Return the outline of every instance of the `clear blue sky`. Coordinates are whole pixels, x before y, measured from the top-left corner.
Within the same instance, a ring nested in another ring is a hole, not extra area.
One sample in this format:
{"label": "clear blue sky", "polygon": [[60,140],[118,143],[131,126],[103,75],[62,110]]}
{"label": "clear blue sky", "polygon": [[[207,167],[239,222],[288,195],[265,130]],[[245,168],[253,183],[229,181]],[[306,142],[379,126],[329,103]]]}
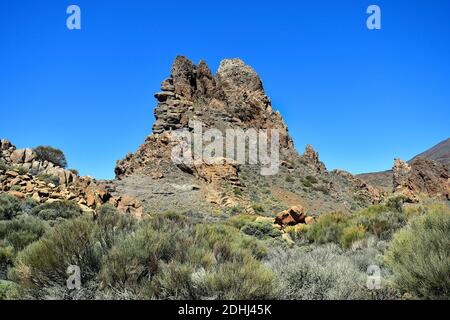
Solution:
{"label": "clear blue sky", "polygon": [[[112,179],[116,160],[137,149],[151,131],[155,101],[152,94],[159,90],[160,82],[169,75],[173,58],[181,53],[196,62],[204,58],[214,72],[223,58],[240,57],[257,70],[274,105],[284,117],[300,152],[308,142],[315,147],[328,168],[342,168],[354,173],[390,169],[394,156],[408,159],[449,136],[450,96],[450,1],[378,1],[340,0],[318,1],[216,1],[60,0],[48,1],[0,0],[0,137],[6,137],[19,147],[36,146],[40,144],[52,145],[65,150],[70,167],[79,169],[81,174]],[[366,8],[371,4],[378,4],[382,11],[382,31],[371,31],[366,28]],[[66,9],[71,3],[81,6],[82,31],[69,31],[66,27]]]}

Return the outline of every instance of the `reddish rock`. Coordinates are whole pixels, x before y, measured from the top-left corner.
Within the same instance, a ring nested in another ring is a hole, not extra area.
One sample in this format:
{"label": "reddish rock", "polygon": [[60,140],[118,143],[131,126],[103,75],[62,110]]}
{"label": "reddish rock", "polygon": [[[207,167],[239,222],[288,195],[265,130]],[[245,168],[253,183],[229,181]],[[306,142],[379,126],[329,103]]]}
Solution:
{"label": "reddish rock", "polygon": [[275,219],[275,223],[276,223],[283,226],[288,226],[295,225],[301,223],[305,223],[305,216],[306,218],[305,210],[303,207],[299,206],[294,206],[290,208],[277,214],[276,218]]}

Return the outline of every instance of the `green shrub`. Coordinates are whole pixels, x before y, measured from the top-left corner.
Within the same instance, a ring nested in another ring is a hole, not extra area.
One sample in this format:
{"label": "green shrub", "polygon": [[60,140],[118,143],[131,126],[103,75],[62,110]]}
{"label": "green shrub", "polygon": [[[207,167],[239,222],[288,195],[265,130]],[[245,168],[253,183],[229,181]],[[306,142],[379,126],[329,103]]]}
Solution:
{"label": "green shrub", "polygon": [[86,283],[91,279],[95,277],[100,267],[101,251],[94,236],[97,229],[97,225],[85,217],[64,221],[45,234],[40,240],[31,244],[18,254],[14,268],[10,271],[10,279],[19,284],[24,296],[29,296],[35,298],[42,298],[46,296],[51,292],[57,290],[65,290],[67,280],[68,276],[66,272],[68,267],[72,265],[80,266],[82,283]]}
{"label": "green shrub", "polygon": [[289,183],[294,183],[295,181],[295,179],[294,178],[290,176],[286,176],[285,181]]}
{"label": "green shrub", "polygon": [[11,166],[8,165],[1,160],[0,161],[0,170],[5,171],[7,171],[11,169]]}
{"label": "green shrub", "polygon": [[98,226],[96,237],[101,244],[104,249],[107,250],[120,241],[127,235],[135,230],[137,226],[137,221],[135,217],[130,214],[123,214],[119,213],[115,207],[109,204],[104,204],[97,212],[97,218],[96,222]]}
{"label": "green shrub", "polygon": [[61,150],[48,146],[39,146],[34,149],[34,151],[36,154],[38,159],[42,161],[47,161],[54,164],[55,165],[64,168],[68,167],[67,166],[67,162],[64,154]]}
{"label": "green shrub", "polygon": [[21,186],[19,185],[14,185],[10,187],[10,190],[13,191],[19,191],[20,193],[21,189]]}
{"label": "green shrub", "polygon": [[302,179],[301,181],[304,187],[309,188],[311,188],[315,186],[309,181],[305,179]]}
{"label": "green shrub", "polygon": [[259,204],[254,204],[253,203],[252,208],[256,214],[261,214],[265,212],[265,210],[264,206],[263,206]]}
{"label": "green shrub", "polygon": [[328,195],[329,195],[329,190],[327,186],[323,185],[319,186],[315,186],[312,188],[316,191],[322,192],[323,194]]}
{"label": "green shrub", "polygon": [[11,220],[21,212],[21,205],[19,200],[15,197],[10,195],[4,194],[0,194],[0,220]]}
{"label": "green shrub", "polygon": [[243,195],[243,191],[239,188],[234,188],[233,191],[234,195],[239,197]]}
{"label": "green shrub", "polygon": [[12,220],[0,221],[0,238],[6,245],[10,246],[17,252],[23,249],[31,243],[36,241],[44,235],[48,228],[48,226],[41,220],[31,216],[24,215]]}
{"label": "green shrub", "polygon": [[17,297],[18,293],[17,285],[15,283],[8,281],[0,280],[0,300],[3,300],[14,299]]}
{"label": "green shrub", "polygon": [[103,284],[107,287],[123,293],[127,292],[136,298],[180,299],[225,298],[235,299],[240,298],[254,299],[272,297],[273,275],[258,261],[257,256],[262,253],[256,241],[242,235],[234,227],[223,225],[198,224],[194,225],[188,220],[169,219],[165,217],[153,217],[142,222],[136,231],[128,236],[122,241],[113,247],[104,261],[100,276]]}
{"label": "green shrub", "polygon": [[47,184],[51,184],[49,183],[56,185],[54,186],[58,186],[60,183],[60,181],[58,177],[54,175],[44,173],[36,176],[36,180],[37,179],[46,183]]}
{"label": "green shrub", "polygon": [[11,246],[0,242],[0,270],[6,270],[9,265],[12,265],[15,254],[14,253],[14,248]]}
{"label": "green shrub", "polygon": [[71,201],[57,201],[52,203],[46,203],[35,207],[31,210],[31,214],[40,218],[44,220],[55,220],[58,218],[70,219],[82,215],[82,211],[80,207],[75,202]]}
{"label": "green shrub", "polygon": [[305,177],[305,180],[309,182],[310,184],[314,184],[318,183],[318,181],[316,177],[309,175]]}
{"label": "green shrub", "polygon": [[375,211],[364,211],[358,214],[354,219],[355,224],[359,224],[363,226],[371,233],[377,236],[379,239],[386,240],[390,239],[395,232],[406,224],[406,217],[404,213],[396,211],[390,212],[381,212],[379,213]]}
{"label": "green shrub", "polygon": [[227,222],[228,224],[233,226],[238,229],[240,229],[245,225],[256,220],[257,216],[256,215],[244,214],[239,214],[241,215],[236,215],[229,218]]}
{"label": "green shrub", "polygon": [[450,209],[444,205],[432,208],[426,215],[413,220],[409,226],[395,234],[388,250],[385,255],[385,260],[387,264],[393,272],[393,281],[400,290],[417,296],[421,298],[433,299],[438,298],[450,299],[450,261],[449,257],[450,247]]}
{"label": "green shrub", "polygon": [[24,175],[28,174],[29,170],[22,166],[18,166],[16,169],[17,171],[20,175]]}
{"label": "green shrub", "polygon": [[395,196],[397,197],[392,197],[387,200],[385,204],[385,207],[391,211],[398,212],[400,213],[403,212],[403,205],[405,201],[405,198],[402,196]]}
{"label": "green shrub", "polygon": [[31,198],[26,198],[25,201],[22,202],[21,207],[23,212],[26,213],[30,213],[32,209],[38,206],[39,204],[40,203]]}
{"label": "green shrub", "polygon": [[366,234],[366,229],[364,226],[360,225],[355,225],[357,226],[349,226],[343,229],[340,241],[341,245],[345,248],[350,248],[353,243],[360,240],[364,239],[364,238]]}
{"label": "green shrub", "polygon": [[272,226],[272,223],[258,222],[249,222],[241,228],[241,231],[245,234],[256,237],[259,239],[263,239],[267,237],[269,237],[273,238],[278,237],[282,234],[280,230],[276,229]]}
{"label": "green shrub", "polygon": [[313,225],[309,228],[307,232],[307,236],[308,240],[321,244],[330,242],[339,243],[342,235],[343,230],[346,226],[350,216],[345,215],[341,213],[331,213],[329,214],[322,214]]}

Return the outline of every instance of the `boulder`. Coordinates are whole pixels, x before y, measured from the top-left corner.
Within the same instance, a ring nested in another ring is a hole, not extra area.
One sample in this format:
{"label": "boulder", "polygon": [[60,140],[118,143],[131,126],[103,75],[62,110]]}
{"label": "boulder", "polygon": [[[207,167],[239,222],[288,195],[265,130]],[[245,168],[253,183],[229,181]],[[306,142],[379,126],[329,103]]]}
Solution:
{"label": "boulder", "polygon": [[36,154],[34,153],[33,149],[29,148],[26,148],[24,154],[24,163],[32,163],[35,158],[36,158]]}
{"label": "boulder", "polygon": [[295,225],[299,223],[305,223],[306,213],[305,215],[305,210],[303,207],[299,206],[294,206],[290,208],[277,214],[276,218],[275,219],[275,223],[276,223],[283,226],[288,226]]}
{"label": "boulder", "polygon": [[18,149],[14,151],[11,154],[10,158],[12,163],[17,164],[19,164],[24,163],[25,155],[25,149]]}
{"label": "boulder", "polygon": [[308,225],[310,225],[314,223],[315,222],[315,218],[311,216],[309,216],[305,218],[305,223]]}

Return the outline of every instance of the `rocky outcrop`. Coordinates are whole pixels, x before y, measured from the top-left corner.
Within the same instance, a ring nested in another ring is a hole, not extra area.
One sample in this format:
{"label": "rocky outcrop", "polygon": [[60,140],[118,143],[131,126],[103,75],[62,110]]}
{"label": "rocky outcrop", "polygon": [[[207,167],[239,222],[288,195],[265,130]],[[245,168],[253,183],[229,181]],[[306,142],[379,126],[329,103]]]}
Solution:
{"label": "rocky outcrop", "polygon": [[443,197],[449,199],[450,189],[450,179],[448,167],[445,165],[429,159],[419,157],[416,158],[409,164],[399,159],[395,159],[392,170],[393,178],[393,190],[394,194],[404,196],[409,202],[416,202],[422,197]]}
{"label": "rocky outcrop", "polygon": [[285,124],[280,114],[272,110],[270,100],[266,95],[260,79],[256,72],[239,59],[227,59],[222,61],[215,77],[203,60],[197,66],[184,57],[180,56],[174,60],[170,77],[163,81],[161,85],[161,91],[155,94],[157,105],[154,111],[155,121],[152,130],[152,134],[136,153],[128,155],[125,159],[118,161],[116,168],[116,175],[118,179],[139,171],[146,172],[150,161],[153,167],[157,167],[157,159],[168,158],[167,152],[160,153],[156,152],[163,143],[167,148],[167,137],[170,142],[170,132],[180,129],[192,131],[189,121],[196,120],[202,123],[205,130],[209,128],[215,128],[225,133],[225,129],[238,127],[242,129],[277,129],[280,135],[281,151],[285,157],[290,158],[297,155]]}
{"label": "rocky outcrop", "polygon": [[2,139],[0,144],[1,148],[0,160],[2,164],[0,168],[0,191],[12,195],[21,199],[31,198],[40,203],[46,203],[67,200],[73,201],[79,204],[83,211],[93,213],[103,205],[108,203],[118,208],[120,212],[131,213],[139,217],[143,215],[143,208],[141,204],[138,200],[125,196],[113,196],[106,186],[89,177],[80,177],[71,171],[58,167],[47,161],[40,161],[36,156],[33,150],[29,148],[23,149],[18,149],[6,139]]}
{"label": "rocky outcrop", "polygon": [[60,185],[67,185],[77,180],[77,175],[72,172],[72,171],[56,166],[51,162],[39,160],[33,149],[30,148],[18,149],[6,139],[1,139],[1,148],[0,161],[7,165],[11,165],[20,167],[30,172],[34,175],[39,175],[46,174],[58,177]]}
{"label": "rocky outcrop", "polygon": [[[200,194],[211,203],[223,206],[236,206],[247,207],[260,196],[252,195],[248,186],[241,179],[240,169],[244,167],[250,175],[254,175],[253,170],[258,171],[262,166],[250,168],[248,164],[239,166],[228,161],[211,164],[200,161],[189,163],[183,162],[178,156],[174,157],[172,151],[177,147],[183,156],[192,151],[192,144],[198,143],[192,138],[197,128],[194,122],[201,123],[201,130],[215,129],[221,132],[225,138],[227,129],[245,129],[263,130],[276,129],[279,134],[280,149],[279,156],[282,177],[276,182],[266,181],[272,188],[271,196],[278,199],[282,195],[285,182],[293,183],[297,180],[284,175],[300,176],[303,181],[306,177],[315,176],[318,182],[315,186],[297,186],[294,192],[306,197],[305,203],[309,204],[314,201],[319,204],[314,210],[350,209],[355,197],[365,200],[359,204],[364,205],[378,202],[382,196],[375,189],[350,175],[349,180],[342,176],[330,175],[318,154],[309,144],[306,148],[304,155],[300,156],[295,149],[287,128],[279,112],[274,111],[270,99],[266,94],[261,80],[255,70],[239,59],[226,59],[222,61],[215,75],[203,60],[197,65],[186,58],[179,55],[173,63],[170,76],[161,83],[160,91],[155,94],[157,104],[154,110],[155,121],[150,134],[136,152],[128,154],[123,160],[117,161],[115,172],[122,188],[126,189],[129,181],[129,188],[135,192],[134,177],[142,176],[149,177],[163,189],[170,188],[171,183],[182,175],[188,175],[196,179],[192,180],[186,176],[183,183],[199,185]],[[190,142],[181,143],[177,137],[178,132],[187,133],[191,138]],[[250,186],[257,177],[253,176],[248,179]],[[214,155],[218,159],[229,155]],[[292,193],[288,198],[297,198]],[[318,198],[325,198],[320,202],[315,200]],[[206,147],[203,140],[201,147]],[[312,190],[315,195],[308,194]],[[338,207],[333,205],[339,201]],[[142,194],[142,201],[146,200]]]}
{"label": "rocky outcrop", "polygon": [[299,206],[294,206],[277,214],[275,219],[274,222],[279,225],[284,226],[290,226],[295,225],[301,223],[305,223],[306,213],[305,209],[303,207]]}
{"label": "rocky outcrop", "polygon": [[376,204],[381,203],[383,199],[387,196],[387,193],[382,190],[382,189],[374,187],[366,182],[366,181],[346,171],[342,170],[334,170],[332,173],[341,177],[345,179],[351,186],[354,198],[362,201],[369,204]]}
{"label": "rocky outcrop", "polygon": [[319,156],[318,152],[314,150],[312,146],[308,144],[305,149],[305,151],[303,155],[302,156],[304,163],[314,170],[319,173],[322,173],[326,171],[326,168],[323,162],[319,160]]}

